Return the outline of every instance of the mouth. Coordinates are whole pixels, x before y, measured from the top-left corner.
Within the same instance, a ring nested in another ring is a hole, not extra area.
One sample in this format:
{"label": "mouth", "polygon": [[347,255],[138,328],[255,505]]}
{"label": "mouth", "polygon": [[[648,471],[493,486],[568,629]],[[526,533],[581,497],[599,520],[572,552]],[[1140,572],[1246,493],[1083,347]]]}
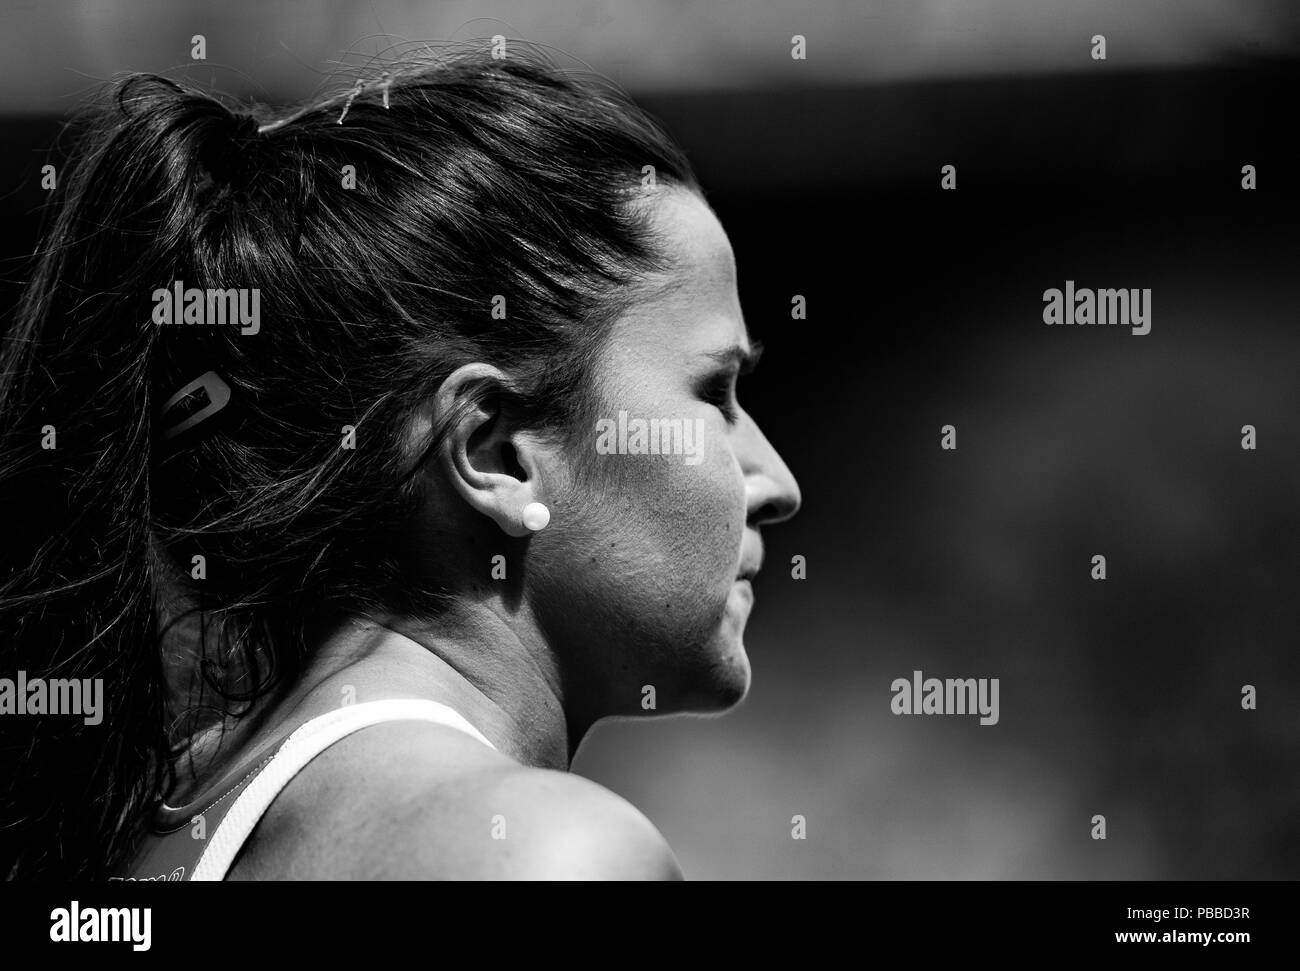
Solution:
{"label": "mouth", "polygon": [[759,536],[746,536],[746,541],[742,550],[740,568],[736,575],[736,581],[752,582],[761,569],[764,558],[763,542]]}
{"label": "mouth", "polygon": [[752,582],[762,567],[763,559],[763,551],[761,543],[757,544],[756,555],[742,556],[742,562],[736,577],[736,581],[743,581]]}

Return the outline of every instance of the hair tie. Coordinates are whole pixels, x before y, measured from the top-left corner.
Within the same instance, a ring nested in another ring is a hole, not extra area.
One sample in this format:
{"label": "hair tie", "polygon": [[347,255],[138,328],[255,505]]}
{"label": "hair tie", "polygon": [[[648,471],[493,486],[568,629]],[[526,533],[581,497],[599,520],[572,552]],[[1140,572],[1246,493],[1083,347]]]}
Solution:
{"label": "hair tie", "polygon": [[161,432],[162,440],[169,440],[217,414],[227,405],[231,397],[231,387],[214,371],[208,371],[184,386],[164,403],[159,413],[159,423],[170,421],[174,423]]}

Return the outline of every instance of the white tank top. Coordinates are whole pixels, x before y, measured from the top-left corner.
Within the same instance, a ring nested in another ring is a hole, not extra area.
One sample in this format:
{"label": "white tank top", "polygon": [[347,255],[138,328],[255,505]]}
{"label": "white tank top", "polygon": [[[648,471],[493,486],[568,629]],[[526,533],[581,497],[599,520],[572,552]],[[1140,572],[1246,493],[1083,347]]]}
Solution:
{"label": "white tank top", "polygon": [[189,878],[193,881],[222,881],[244,843],[276,797],[296,774],[330,745],[360,729],[383,722],[414,720],[433,722],[463,731],[491,748],[496,747],[457,711],[441,703],[420,699],[393,699],[344,706],[308,721],[291,734],[239,795],[210,837]]}

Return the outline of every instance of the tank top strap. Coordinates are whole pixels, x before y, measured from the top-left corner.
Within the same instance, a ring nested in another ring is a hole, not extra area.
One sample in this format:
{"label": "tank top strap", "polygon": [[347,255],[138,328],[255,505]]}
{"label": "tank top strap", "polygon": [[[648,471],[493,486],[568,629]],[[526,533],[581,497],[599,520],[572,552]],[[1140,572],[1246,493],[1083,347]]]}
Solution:
{"label": "tank top strap", "polygon": [[332,744],[365,727],[386,722],[410,720],[427,721],[458,729],[494,749],[492,743],[458,712],[446,705],[426,699],[391,699],[344,706],[306,722],[291,734],[239,794],[208,841],[190,877],[192,881],[222,881],[242,846],[276,797],[301,769]]}

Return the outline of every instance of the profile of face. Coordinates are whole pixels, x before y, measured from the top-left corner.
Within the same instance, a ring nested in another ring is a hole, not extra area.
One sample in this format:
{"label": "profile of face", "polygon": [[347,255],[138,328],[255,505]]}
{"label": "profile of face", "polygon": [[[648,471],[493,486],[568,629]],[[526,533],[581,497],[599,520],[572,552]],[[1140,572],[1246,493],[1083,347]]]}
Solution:
{"label": "profile of face", "polygon": [[700,194],[675,187],[656,194],[652,222],[674,266],[649,278],[634,304],[613,325],[595,370],[600,419],[578,443],[583,454],[554,453],[542,462],[539,498],[553,510],[553,525],[530,539],[528,593],[532,610],[549,643],[564,645],[562,663],[568,698],[590,707],[592,716],[648,713],[644,701],[653,689],[654,712],[713,712],[735,706],[747,693],[752,673],[742,637],[754,600],[750,581],[764,559],[760,527],[790,518],[800,506],[800,490],[788,467],[736,399],[736,380],[755,355],[740,309],[734,255],[722,225]]}

